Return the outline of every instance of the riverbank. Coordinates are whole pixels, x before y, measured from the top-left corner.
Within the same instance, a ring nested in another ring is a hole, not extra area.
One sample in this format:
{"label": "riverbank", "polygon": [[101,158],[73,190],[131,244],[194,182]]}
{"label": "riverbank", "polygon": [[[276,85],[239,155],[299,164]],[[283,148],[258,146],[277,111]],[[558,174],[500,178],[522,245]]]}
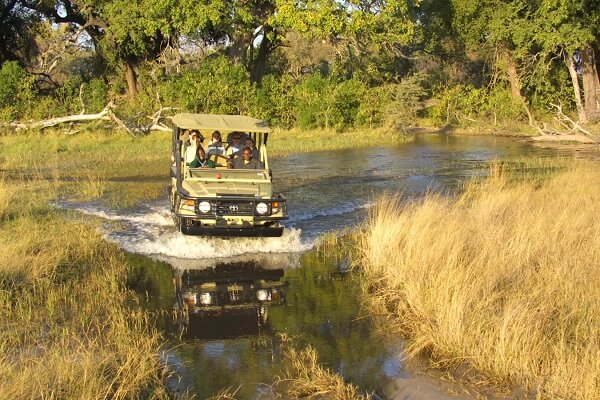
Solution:
{"label": "riverbank", "polygon": [[160,336],[152,326],[151,317],[136,306],[136,296],[125,288],[127,265],[123,252],[116,245],[105,242],[93,224],[75,221],[56,211],[48,204],[59,188],[52,182],[0,178],[0,355],[0,399],[55,398],[169,398],[164,382],[166,371],[159,360]]}
{"label": "riverbank", "polygon": [[365,232],[359,239],[368,301],[374,312],[386,316],[386,331],[408,338],[407,355],[424,354],[439,366],[462,366],[483,373],[490,381],[524,387],[532,397],[553,398],[595,399],[600,396],[600,317],[596,310],[600,309],[600,218],[596,210],[600,197],[600,168],[597,163],[587,162],[577,164],[551,178],[530,179],[516,183],[499,174],[482,183],[474,183],[456,200],[433,195],[414,203],[402,204],[395,198],[383,198],[373,212]]}
{"label": "riverbank", "polygon": [[[108,130],[91,130],[68,136],[58,131],[30,132],[17,135],[0,136],[0,172],[10,177],[60,182],[61,197],[77,200],[100,200],[113,208],[129,207],[141,201],[155,199],[162,195],[168,183],[168,173],[170,165],[171,135],[166,132],[153,132],[148,135],[135,138],[124,132]],[[274,131],[269,138],[269,155],[273,158],[292,153],[347,149],[360,147],[393,145],[412,140],[412,136],[393,134],[383,130],[371,130],[337,133],[333,130],[294,131]]]}

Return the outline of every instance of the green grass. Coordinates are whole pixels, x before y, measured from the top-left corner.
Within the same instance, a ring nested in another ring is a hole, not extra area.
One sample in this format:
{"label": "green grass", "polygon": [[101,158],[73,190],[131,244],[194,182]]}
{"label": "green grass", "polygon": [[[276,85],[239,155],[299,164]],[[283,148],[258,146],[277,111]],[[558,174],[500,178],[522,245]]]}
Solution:
{"label": "green grass", "polygon": [[[7,179],[24,178],[31,181],[53,181],[57,192],[68,199],[77,201],[100,200],[112,208],[120,208],[132,206],[140,202],[155,199],[162,195],[169,181],[171,134],[166,132],[156,132],[135,138],[124,132],[110,130],[84,131],[74,135],[66,135],[58,131],[30,132],[17,135],[0,136],[0,167]],[[394,134],[381,130],[371,130],[337,133],[333,130],[291,131],[276,131],[269,136],[269,150],[271,158],[299,152],[334,150],[371,146],[393,145],[410,140],[409,136]]]}

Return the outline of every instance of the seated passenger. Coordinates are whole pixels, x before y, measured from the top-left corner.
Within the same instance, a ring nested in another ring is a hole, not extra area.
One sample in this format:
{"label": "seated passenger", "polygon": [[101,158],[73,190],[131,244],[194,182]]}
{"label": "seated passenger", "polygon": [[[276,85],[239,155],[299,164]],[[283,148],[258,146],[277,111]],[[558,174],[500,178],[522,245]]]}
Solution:
{"label": "seated passenger", "polygon": [[234,132],[232,136],[232,143],[228,145],[226,151],[225,155],[229,157],[235,157],[237,153],[241,151],[242,147],[240,143],[241,138],[241,134],[238,132]]}
{"label": "seated passenger", "polygon": [[211,142],[207,148],[207,153],[208,157],[209,157],[214,154],[223,155],[225,154],[225,148],[223,143],[222,142],[221,135],[219,131],[215,131],[212,135]]}
{"label": "seated passenger", "polygon": [[[255,146],[253,139],[249,137],[248,136],[245,140],[245,147],[250,148],[250,149],[252,153],[252,158],[258,160],[260,160],[260,153],[258,149]],[[238,157],[242,155],[243,147],[242,150],[240,150],[232,155],[230,158],[234,158]]]}
{"label": "seated passenger", "polygon": [[201,145],[203,138],[197,130],[192,130],[189,134],[189,140],[186,144],[186,149],[185,162],[188,166],[196,157],[197,149],[202,147]]}
{"label": "seated passenger", "polygon": [[251,148],[245,147],[242,151],[242,156],[234,159],[235,160],[230,160],[230,166],[235,169],[264,169],[263,164],[257,159],[253,158]]}
{"label": "seated passenger", "polygon": [[190,168],[215,168],[216,164],[211,160],[207,160],[205,152],[202,146],[198,146],[195,158],[190,164]]}

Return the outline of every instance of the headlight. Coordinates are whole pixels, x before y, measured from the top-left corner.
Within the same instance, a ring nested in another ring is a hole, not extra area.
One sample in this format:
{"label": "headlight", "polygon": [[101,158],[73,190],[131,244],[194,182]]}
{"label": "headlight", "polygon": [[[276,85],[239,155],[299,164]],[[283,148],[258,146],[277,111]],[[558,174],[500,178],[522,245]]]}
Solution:
{"label": "headlight", "polygon": [[210,211],[211,207],[209,202],[207,201],[204,201],[200,202],[198,207],[200,212],[204,213],[208,213]]}
{"label": "headlight", "polygon": [[200,304],[205,305],[210,305],[212,302],[212,297],[210,293],[201,293],[199,297]]}
{"label": "headlight", "polygon": [[270,300],[270,294],[268,290],[266,289],[258,289],[256,293],[256,297],[258,301],[265,301]]}
{"label": "headlight", "polygon": [[186,303],[191,306],[195,306],[197,301],[197,297],[195,293],[189,292],[186,293],[182,295],[183,299],[187,302]]}
{"label": "headlight", "polygon": [[267,203],[261,202],[256,205],[256,209],[257,213],[263,215],[267,213],[268,209]]}

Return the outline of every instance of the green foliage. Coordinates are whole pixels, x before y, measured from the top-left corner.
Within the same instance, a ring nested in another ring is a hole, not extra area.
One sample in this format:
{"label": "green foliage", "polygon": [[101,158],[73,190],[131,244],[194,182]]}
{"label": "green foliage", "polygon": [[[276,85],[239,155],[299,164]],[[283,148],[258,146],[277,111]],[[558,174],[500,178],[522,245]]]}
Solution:
{"label": "green foliage", "polygon": [[84,92],[83,93],[84,99],[86,103],[87,112],[97,113],[101,111],[105,107],[108,102],[108,94],[109,88],[106,82],[102,79],[92,79],[89,83],[85,84],[83,88]]}
{"label": "green foliage", "polygon": [[418,112],[422,109],[422,101],[426,94],[426,92],[423,86],[425,77],[421,74],[415,74],[404,79],[398,84],[392,84],[388,86],[390,102],[384,108],[384,125],[395,130],[404,131],[407,126],[413,125],[416,121]]}
{"label": "green foliage", "polygon": [[300,128],[310,129],[319,127],[328,129],[332,127],[341,130],[355,126],[356,116],[361,104],[366,88],[362,82],[352,79],[343,81],[338,83],[317,73],[304,79],[296,88],[295,92],[297,123]]}
{"label": "green foliage", "polygon": [[297,119],[294,110],[295,99],[293,90],[295,83],[289,75],[283,75],[279,81],[274,75],[268,75],[263,78],[261,85],[256,91],[253,108],[253,114],[260,118],[268,121],[273,125],[291,128]]}
{"label": "green foliage", "polygon": [[15,61],[9,61],[2,64],[0,71],[0,119],[9,120],[19,118],[23,115],[30,109],[35,96],[34,81],[33,77],[29,76],[25,70]]}
{"label": "green foliage", "polygon": [[196,112],[226,114],[246,114],[250,113],[256,90],[255,86],[251,83],[246,71],[240,64],[231,64],[224,56],[214,59],[206,60],[197,67],[186,71],[179,76],[173,77],[165,84],[160,87],[161,97],[168,100],[170,104],[190,112]]}
{"label": "green foliage", "polygon": [[299,128],[308,129],[319,127],[324,127],[328,128],[330,125],[331,107],[330,109],[332,95],[330,86],[328,80],[317,73],[305,78],[295,89],[296,109],[297,121]]}
{"label": "green foliage", "polygon": [[508,122],[522,117],[521,107],[513,101],[510,90],[502,86],[497,86],[491,89],[483,88],[476,88],[471,85],[457,85],[446,89],[438,94],[438,102],[432,111],[432,117],[441,123],[450,124],[466,125],[481,119],[494,124],[504,121]]}

